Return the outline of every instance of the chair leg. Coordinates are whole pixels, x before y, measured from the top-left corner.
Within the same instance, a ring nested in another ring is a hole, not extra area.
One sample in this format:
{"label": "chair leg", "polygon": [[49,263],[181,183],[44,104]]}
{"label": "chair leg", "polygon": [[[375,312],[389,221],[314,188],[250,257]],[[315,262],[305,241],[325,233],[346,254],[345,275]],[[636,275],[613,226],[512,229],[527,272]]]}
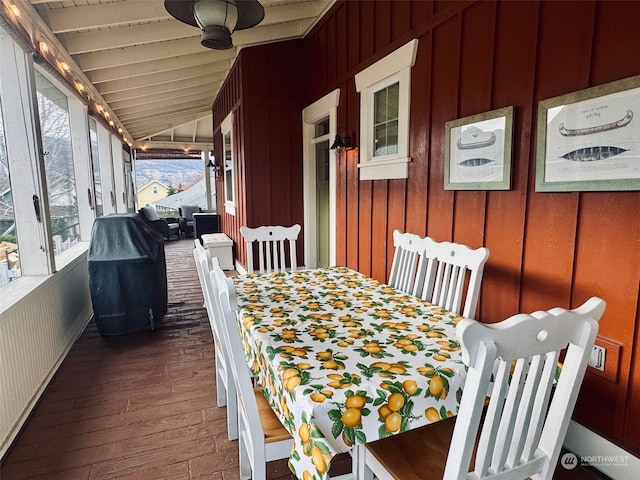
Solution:
{"label": "chair leg", "polygon": [[[252,478],[252,466],[249,457],[249,452],[248,452],[244,437],[241,434],[239,437],[239,464],[240,476],[241,480],[248,480]],[[254,477],[256,480],[260,477]]]}
{"label": "chair leg", "polygon": [[354,457],[354,464],[357,464],[356,473],[356,480],[373,480],[374,476],[372,471],[368,468],[365,461],[366,453],[365,451],[366,447],[365,445],[357,445],[355,448],[357,451]]}
{"label": "chair leg", "polygon": [[226,406],[227,402],[227,397],[226,399],[227,394],[224,383],[222,377],[221,373],[216,367],[216,390],[217,406],[222,407]]}
{"label": "chair leg", "polygon": [[237,404],[234,402],[227,402],[227,424],[228,436],[229,440],[234,440],[238,439],[239,434],[238,429],[238,417]]}

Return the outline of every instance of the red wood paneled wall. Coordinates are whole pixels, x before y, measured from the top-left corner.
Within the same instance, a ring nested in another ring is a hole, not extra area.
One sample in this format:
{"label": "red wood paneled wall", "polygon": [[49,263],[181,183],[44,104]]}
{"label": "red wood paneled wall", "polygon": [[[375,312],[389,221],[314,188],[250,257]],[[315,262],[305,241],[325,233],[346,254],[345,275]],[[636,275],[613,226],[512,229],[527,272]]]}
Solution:
{"label": "red wood paneled wall", "polygon": [[[236,174],[236,215],[225,213],[223,177],[219,178],[216,183],[217,211],[221,213],[222,230],[234,240],[237,259],[246,266],[246,254],[239,230],[241,226],[282,225],[303,224],[302,147],[302,105],[303,77],[301,46],[301,41],[289,41],[258,48],[251,48],[242,50],[213,106],[214,130],[214,155],[222,160],[222,136],[220,132],[220,124],[230,112],[234,112],[233,136]],[[298,248],[300,258],[303,246],[299,241]]]}
{"label": "red wood paneled wall", "polygon": [[[256,155],[238,175],[246,190],[246,211],[234,221],[249,222],[275,215],[272,199],[285,195],[290,208],[281,220],[301,217],[302,192],[298,182],[300,159],[300,116],[292,102],[290,111],[270,112],[281,107],[283,64],[293,64],[300,74],[300,109],[337,87],[341,89],[338,126],[347,128],[357,140],[359,129],[359,97],[355,90],[354,75],[413,38],[419,38],[418,58],[412,70],[410,132],[410,168],[407,180],[358,181],[357,151],[350,151],[338,168],[338,262],[382,280],[387,278],[393,253],[392,233],[395,228],[446,240],[487,247],[492,251],[485,271],[480,304],[480,320],[494,323],[515,313],[559,306],[575,307],[594,294],[607,300],[607,310],[601,322],[600,335],[621,345],[617,376],[609,380],[588,372],[576,414],[580,422],[631,450],[640,453],[640,361],[635,354],[638,338],[640,266],[640,192],[593,192],[535,193],[536,123],[538,101],[640,73],[640,61],[633,52],[640,51],[640,2],[592,1],[570,2],[505,2],[479,1],[432,2],[416,1],[339,1],[305,38],[273,64],[264,57],[274,46],[242,50],[242,78],[249,74],[259,85],[244,80],[234,100],[219,99],[214,106],[214,122],[219,123],[230,108],[240,108],[245,157]],[[444,191],[443,186],[444,122],[510,105],[515,106],[511,191]],[[273,143],[274,122],[289,123],[288,149]],[[223,92],[229,96],[238,83],[236,67]],[[290,172],[291,179],[274,178],[272,164]],[[234,234],[238,225],[223,215],[223,226]],[[259,98],[250,98],[254,88]]]}

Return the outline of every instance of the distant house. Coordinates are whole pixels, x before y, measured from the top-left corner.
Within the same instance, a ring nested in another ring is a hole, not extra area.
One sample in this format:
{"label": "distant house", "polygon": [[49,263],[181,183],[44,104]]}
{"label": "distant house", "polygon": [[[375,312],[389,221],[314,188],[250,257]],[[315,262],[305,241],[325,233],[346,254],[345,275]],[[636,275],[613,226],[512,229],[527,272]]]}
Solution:
{"label": "distant house", "polygon": [[[203,178],[188,189],[161,199],[154,205],[159,214],[164,215],[168,215],[177,214],[179,208],[184,205],[195,205],[200,207],[203,211],[207,209],[207,196],[205,179]],[[212,203],[215,207],[215,193],[213,193]]]}
{"label": "distant house", "polygon": [[156,180],[153,180],[138,190],[137,195],[138,207],[141,208],[146,206],[150,206],[155,208],[158,201],[164,199],[167,195],[169,191],[169,187]]}

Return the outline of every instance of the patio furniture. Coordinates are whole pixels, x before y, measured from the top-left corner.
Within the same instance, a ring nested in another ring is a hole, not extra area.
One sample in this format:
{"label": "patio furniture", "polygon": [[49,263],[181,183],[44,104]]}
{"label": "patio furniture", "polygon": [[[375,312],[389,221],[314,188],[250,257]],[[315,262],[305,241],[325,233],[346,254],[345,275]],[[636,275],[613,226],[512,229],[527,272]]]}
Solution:
{"label": "patio furniture", "polygon": [[[425,471],[432,478],[449,480],[466,478],[483,479],[497,477],[512,480],[530,478],[551,479],[572,414],[598,328],[598,322],[605,309],[605,301],[594,296],[574,311],[557,308],[544,312],[516,315],[497,324],[487,325],[465,318],[457,325],[456,334],[462,347],[464,363],[469,367],[457,416],[449,420],[406,432],[363,446],[358,455],[358,479],[371,480],[374,474],[381,480],[416,480],[425,478]],[[561,351],[566,348],[562,370],[556,381],[557,365]],[[484,414],[487,392],[490,397]]]}
{"label": "patio furniture", "polygon": [[148,206],[140,209],[139,214],[155,229],[160,232],[165,240],[170,240],[172,236],[176,236],[179,240],[180,236],[180,228],[178,219],[171,217],[163,218],[159,216],[157,212],[153,207]]}
{"label": "patio furniture", "polygon": [[194,231],[194,227],[193,214],[198,213],[202,210],[199,206],[192,206],[184,205],[179,208],[179,214],[180,216],[179,221],[180,231],[186,236],[193,236]]}
{"label": "patio furniture", "polygon": [[254,388],[251,375],[246,362],[235,310],[231,308],[230,289],[233,290],[233,283],[219,267],[214,266],[211,276],[218,286],[220,303],[224,317],[221,332],[225,342],[237,394],[238,413],[240,474],[240,479],[267,479],[266,462],[289,457],[293,443],[293,439],[272,410],[260,388]]}
{"label": "patio furniture", "polygon": [[216,398],[218,407],[227,407],[227,430],[229,440],[234,440],[238,438],[238,418],[235,387],[231,371],[230,359],[221,332],[223,317],[216,283],[212,282],[211,274],[212,269],[219,268],[218,259],[209,255],[196,238],[194,252],[194,257],[212,333],[215,351]]}
{"label": "patio furniture", "polygon": [[427,236],[424,240],[426,258],[423,289],[419,295],[420,297],[455,313],[461,313],[464,317],[475,318],[483,273],[484,267],[490,253],[487,248],[481,247],[473,250],[469,247],[463,244],[448,242],[438,242]]}
{"label": "patio furniture", "polygon": [[214,233],[202,235],[201,239],[203,247],[208,251],[211,257],[217,257],[219,261],[220,265],[223,270],[234,270],[233,246],[233,242],[225,233]]}
{"label": "patio furniture", "polygon": [[446,419],[449,412],[457,412],[459,404],[458,390],[464,388],[465,368],[455,334],[455,327],[461,317],[346,267],[329,267],[233,277],[237,298],[238,324],[242,333],[247,363],[273,409],[294,438],[294,447],[289,460],[290,468],[301,479],[307,470],[315,480],[326,479],[332,460],[338,453],[351,452],[360,444],[373,441],[396,432],[415,428]]}
{"label": "patio furniture", "polygon": [[424,263],[425,247],[425,239],[414,234],[394,230],[393,235],[395,250],[388,282],[391,286],[410,294],[417,295],[423,287],[426,264]]}
{"label": "patio furniture", "polygon": [[[259,273],[269,273],[273,271],[294,271],[297,267],[296,241],[301,229],[300,224],[295,224],[289,227],[279,226],[262,226],[254,228],[243,226],[240,228],[240,232],[244,239],[246,244],[247,260],[247,269],[248,273],[253,273],[254,269],[254,249],[258,251],[259,269]],[[288,248],[285,247],[288,242]]]}
{"label": "patio furniture", "polygon": [[216,213],[202,212],[197,212],[192,214],[193,222],[193,230],[194,238],[201,238],[205,234],[220,233],[220,215]]}

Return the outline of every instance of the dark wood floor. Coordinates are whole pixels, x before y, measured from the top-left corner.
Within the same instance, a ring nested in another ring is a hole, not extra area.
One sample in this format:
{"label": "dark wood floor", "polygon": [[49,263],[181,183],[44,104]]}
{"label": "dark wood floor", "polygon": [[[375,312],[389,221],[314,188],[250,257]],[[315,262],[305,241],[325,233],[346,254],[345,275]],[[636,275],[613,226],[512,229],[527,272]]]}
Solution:
{"label": "dark wood floor", "polygon": [[[155,480],[234,480],[239,478],[237,442],[227,440],[225,409],[216,407],[213,345],[192,255],[193,239],[165,242],[169,297],[169,312],[153,332],[143,332],[115,337],[100,337],[94,323],[90,323],[55,377],[29,421],[0,467],[0,480],[95,480],[116,479]],[[294,480],[284,461],[270,462],[268,478],[272,480]],[[567,470],[559,467],[554,478],[584,480],[600,478],[583,469]],[[341,469],[349,459],[343,459],[335,465]]]}

